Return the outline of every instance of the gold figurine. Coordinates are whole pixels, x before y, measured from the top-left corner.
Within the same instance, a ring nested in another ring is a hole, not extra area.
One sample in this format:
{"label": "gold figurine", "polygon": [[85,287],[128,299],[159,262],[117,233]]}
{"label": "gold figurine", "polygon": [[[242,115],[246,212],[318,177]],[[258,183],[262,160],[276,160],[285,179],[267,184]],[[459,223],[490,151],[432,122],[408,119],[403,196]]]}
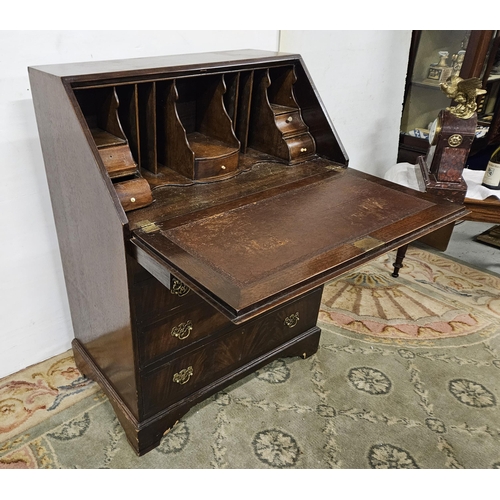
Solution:
{"label": "gold figurine", "polygon": [[448,110],[459,118],[466,119],[471,118],[477,109],[476,99],[478,95],[486,94],[486,90],[481,89],[482,81],[478,78],[463,79],[458,76],[451,76],[445,82],[440,84],[440,87],[447,96],[455,101],[456,106],[448,107],[447,110]]}

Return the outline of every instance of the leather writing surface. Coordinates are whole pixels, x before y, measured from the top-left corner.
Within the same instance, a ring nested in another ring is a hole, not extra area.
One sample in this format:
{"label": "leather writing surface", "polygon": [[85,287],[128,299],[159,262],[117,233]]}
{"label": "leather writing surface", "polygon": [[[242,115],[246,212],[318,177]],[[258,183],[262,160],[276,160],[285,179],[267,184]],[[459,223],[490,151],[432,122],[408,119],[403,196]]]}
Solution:
{"label": "leather writing surface", "polygon": [[324,276],[324,281],[346,262],[354,261],[378,247],[388,247],[395,240],[457,212],[461,208],[447,203],[441,204],[391,187],[373,177],[347,173],[330,178],[245,205],[150,234],[138,230],[135,235],[153,249],[155,253],[218,300],[236,316],[278,295],[286,294],[288,289],[298,287],[315,277]]}
{"label": "leather writing surface", "polygon": [[163,232],[164,236],[190,255],[229,277],[240,286],[249,285],[298,262],[303,262],[350,241],[354,241],[396,220],[406,217],[431,206],[429,202],[414,198],[359,178],[353,183],[349,178],[344,176],[315,184],[190,223]]}

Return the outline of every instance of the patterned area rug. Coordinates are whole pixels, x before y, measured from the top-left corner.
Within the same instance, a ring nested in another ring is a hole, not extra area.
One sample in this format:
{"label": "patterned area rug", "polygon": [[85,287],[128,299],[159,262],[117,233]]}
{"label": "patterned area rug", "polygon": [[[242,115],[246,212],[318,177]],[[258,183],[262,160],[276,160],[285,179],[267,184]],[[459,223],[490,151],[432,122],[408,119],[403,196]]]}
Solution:
{"label": "patterned area rug", "polygon": [[500,469],[500,277],[475,270],[463,264],[417,248],[410,248],[399,278],[390,277],[394,255],[389,254],[329,283],[325,288],[319,325],[323,330],[319,353],[307,359],[289,358],[276,361],[196,406],[164,437],[160,446],[139,459],[132,451],[106,397],[95,384],[80,377],[70,352],[0,381],[0,468],[70,468],[202,469],[217,468],[250,469],[295,468],[299,469],[440,468]]}

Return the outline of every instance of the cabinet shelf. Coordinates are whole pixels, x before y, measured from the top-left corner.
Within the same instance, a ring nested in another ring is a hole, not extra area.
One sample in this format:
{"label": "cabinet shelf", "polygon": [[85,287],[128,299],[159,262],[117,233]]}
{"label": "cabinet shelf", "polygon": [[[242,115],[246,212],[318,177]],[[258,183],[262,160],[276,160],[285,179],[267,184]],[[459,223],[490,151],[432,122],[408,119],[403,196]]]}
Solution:
{"label": "cabinet shelf", "polygon": [[412,85],[419,87],[428,89],[433,90],[437,90],[441,92],[440,84],[438,83],[432,83],[421,80],[417,80],[419,81],[412,81]]}
{"label": "cabinet shelf", "polygon": [[92,136],[98,148],[116,146],[122,145],[127,143],[126,140],[99,128],[92,128],[91,131]]}

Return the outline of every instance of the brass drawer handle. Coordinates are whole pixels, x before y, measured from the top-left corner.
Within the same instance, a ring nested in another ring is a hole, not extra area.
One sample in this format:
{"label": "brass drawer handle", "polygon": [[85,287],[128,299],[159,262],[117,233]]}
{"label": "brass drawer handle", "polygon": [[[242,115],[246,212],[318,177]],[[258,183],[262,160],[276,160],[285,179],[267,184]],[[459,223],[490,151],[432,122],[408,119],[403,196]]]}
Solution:
{"label": "brass drawer handle", "polygon": [[190,333],[193,328],[192,323],[189,319],[188,321],[184,323],[180,323],[179,325],[172,328],[171,333],[172,336],[178,338],[179,340],[183,340],[189,337]]}
{"label": "brass drawer handle", "polygon": [[291,328],[295,327],[298,323],[300,318],[299,317],[299,312],[297,312],[285,318],[284,323],[287,327]]}
{"label": "brass drawer handle", "polygon": [[173,382],[177,383],[181,385],[186,384],[190,379],[193,374],[193,370],[192,366],[187,367],[189,368],[184,369],[179,372],[174,374],[173,377]]}
{"label": "brass drawer handle", "polygon": [[188,294],[190,290],[190,288],[180,281],[176,279],[174,279],[172,283],[171,293],[180,297],[184,296]]}
{"label": "brass drawer handle", "polygon": [[300,149],[300,152],[307,152],[307,148],[303,147]]}

